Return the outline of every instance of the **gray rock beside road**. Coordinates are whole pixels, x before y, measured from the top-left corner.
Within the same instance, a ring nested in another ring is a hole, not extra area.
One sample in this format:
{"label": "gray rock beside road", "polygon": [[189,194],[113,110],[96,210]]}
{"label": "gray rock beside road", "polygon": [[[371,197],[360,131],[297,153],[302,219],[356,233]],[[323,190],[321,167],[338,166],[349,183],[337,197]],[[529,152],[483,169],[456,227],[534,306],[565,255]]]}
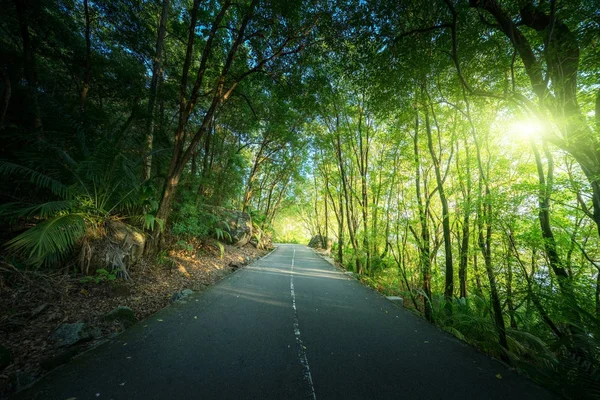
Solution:
{"label": "gray rock beside road", "polygon": [[89,324],[82,322],[62,324],[50,335],[50,340],[54,341],[56,347],[65,347],[96,338],[101,336],[100,329],[91,327]]}
{"label": "gray rock beside road", "polygon": [[171,297],[171,301],[174,302],[183,300],[190,296],[194,293],[194,291],[190,289],[185,289],[177,292]]}

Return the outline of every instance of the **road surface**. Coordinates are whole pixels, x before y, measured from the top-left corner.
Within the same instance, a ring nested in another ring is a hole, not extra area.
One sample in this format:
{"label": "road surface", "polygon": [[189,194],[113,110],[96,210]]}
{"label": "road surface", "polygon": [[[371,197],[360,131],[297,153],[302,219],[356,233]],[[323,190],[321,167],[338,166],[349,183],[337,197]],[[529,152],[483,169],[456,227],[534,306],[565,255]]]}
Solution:
{"label": "road surface", "polygon": [[178,303],[139,323],[116,338],[47,375],[31,388],[16,395],[16,399],[224,399],[530,399],[540,400],[554,396],[495,361],[397,306],[336,269],[304,245],[280,245],[273,253],[228,277],[207,290],[193,296],[185,303]]}

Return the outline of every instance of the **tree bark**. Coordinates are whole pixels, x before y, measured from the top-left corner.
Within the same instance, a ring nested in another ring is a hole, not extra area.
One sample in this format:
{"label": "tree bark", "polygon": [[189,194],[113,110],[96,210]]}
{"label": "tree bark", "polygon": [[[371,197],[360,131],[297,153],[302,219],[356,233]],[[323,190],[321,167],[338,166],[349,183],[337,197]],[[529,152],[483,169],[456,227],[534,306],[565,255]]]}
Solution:
{"label": "tree bark", "polygon": [[425,107],[425,119],[428,147],[433,163],[439,197],[442,205],[442,223],[444,244],[445,256],[445,284],[444,295],[447,306],[447,310],[451,310],[451,302],[453,297],[454,287],[454,276],[452,252],[452,242],[450,224],[448,201],[445,192],[439,158],[435,153],[432,136],[432,131],[428,111]]}
{"label": "tree bark", "polygon": [[15,4],[21,36],[23,49],[23,58],[25,78],[27,82],[28,94],[33,104],[34,115],[32,121],[32,129],[36,131],[40,131],[43,129],[41,116],[41,112],[38,101],[37,74],[36,61],[29,31],[28,19],[26,5],[27,7],[27,2],[20,0],[13,0]]}
{"label": "tree bark", "polygon": [[335,130],[336,138],[335,147],[337,160],[341,178],[344,198],[345,202],[346,218],[351,243],[354,250],[356,259],[355,264],[357,273],[360,274],[363,272],[358,243],[356,237],[352,220],[352,215],[350,205],[351,198],[349,194],[349,190],[343,156],[342,151],[341,134],[339,124],[339,115],[336,119],[336,125]]}
{"label": "tree bark", "polygon": [[[492,254],[491,250],[492,232],[492,204],[491,193],[488,182],[489,175],[484,168],[479,144],[476,137],[475,141],[478,167],[480,175],[479,180],[479,190],[480,204],[478,208],[477,218],[478,230],[478,244],[484,259],[484,263],[486,272],[490,286],[490,295],[495,325],[499,339],[499,343],[504,349],[509,350],[506,335],[506,329],[494,271],[492,264]],[[503,359],[509,361],[504,354]]]}
{"label": "tree bark", "polygon": [[[467,292],[468,265],[470,228],[471,200],[471,177],[470,164],[469,147],[466,138],[464,141],[465,153],[466,159],[465,157],[466,174],[464,177],[466,181],[466,187],[460,186],[463,188],[464,208],[463,214],[461,240],[459,250],[459,256],[460,260],[459,269],[460,293],[460,298],[466,298],[468,293]],[[457,155],[457,169],[460,175],[462,166]]]}
{"label": "tree bark", "polygon": [[413,139],[413,144],[415,171],[415,185],[421,234],[419,239],[414,231],[415,238],[418,238],[421,270],[422,272],[424,299],[424,313],[427,320],[433,322],[433,316],[431,284],[431,265],[430,236],[428,222],[428,206],[423,204],[421,189],[421,167],[418,138],[419,124],[418,110],[415,114],[415,131]]}
{"label": "tree bark", "polygon": [[154,131],[154,113],[158,89],[158,84],[162,70],[161,64],[163,48],[169,9],[170,4],[170,0],[163,0],[162,8],[159,25],[152,67],[152,75],[148,103],[148,108],[145,127],[146,135],[146,143],[144,159],[144,179],[150,179],[152,167],[152,156]]}
{"label": "tree bark", "polygon": [[80,112],[83,119],[85,115],[85,105],[89,89],[92,71],[91,50],[91,19],[89,7],[89,0],[84,0],[84,9],[85,31],[84,33],[86,46],[85,53],[85,61],[84,74],[80,96]]}

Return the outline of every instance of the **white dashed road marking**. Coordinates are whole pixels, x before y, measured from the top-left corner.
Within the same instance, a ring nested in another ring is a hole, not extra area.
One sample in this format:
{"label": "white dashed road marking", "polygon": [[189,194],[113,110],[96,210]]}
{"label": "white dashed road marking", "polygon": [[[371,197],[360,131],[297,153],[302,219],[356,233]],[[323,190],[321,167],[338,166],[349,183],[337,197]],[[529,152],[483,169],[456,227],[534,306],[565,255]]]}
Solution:
{"label": "white dashed road marking", "polygon": [[291,272],[290,287],[292,302],[292,306],[294,310],[294,315],[293,324],[295,337],[298,349],[298,356],[301,364],[304,370],[304,376],[309,385],[310,393],[313,399],[316,400],[316,395],[306,353],[306,349],[302,342],[300,329],[299,328],[299,322],[297,312],[294,285],[294,264],[296,251],[294,248],[293,253],[291,267]]}

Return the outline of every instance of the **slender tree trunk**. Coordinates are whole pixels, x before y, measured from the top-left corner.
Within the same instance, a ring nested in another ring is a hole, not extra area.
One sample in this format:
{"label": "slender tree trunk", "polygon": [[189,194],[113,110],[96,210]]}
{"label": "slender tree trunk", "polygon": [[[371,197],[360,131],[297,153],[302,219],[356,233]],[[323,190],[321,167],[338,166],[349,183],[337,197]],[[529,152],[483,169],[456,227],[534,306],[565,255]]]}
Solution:
{"label": "slender tree trunk", "polygon": [[323,199],[324,203],[324,209],[325,225],[325,229],[324,248],[328,251],[330,250],[329,243],[329,231],[328,210],[328,200],[326,195]]}
{"label": "slender tree trunk", "polygon": [[144,159],[144,179],[150,179],[152,166],[152,156],[154,131],[154,113],[158,89],[158,83],[160,79],[162,54],[163,49],[169,10],[170,0],[163,0],[162,8],[159,25],[152,67],[152,74],[148,104],[148,108],[145,127],[146,135],[146,143]]}
{"label": "slender tree trunk", "polygon": [[430,236],[428,224],[428,205],[424,206],[421,191],[421,167],[418,138],[419,124],[418,111],[415,120],[415,133],[413,139],[414,160],[415,168],[415,185],[421,233],[419,244],[420,262],[423,282],[424,302],[424,310],[425,316],[428,321],[433,321],[433,316],[431,284],[431,265],[430,242]]}
{"label": "slender tree trunk", "polygon": [[397,165],[398,157],[397,152],[394,158],[394,165],[392,173],[392,180],[389,189],[388,196],[386,204],[386,217],[385,240],[385,247],[383,252],[380,257],[382,260],[386,257],[391,246],[389,238],[390,236],[391,214],[391,209],[393,189],[395,185],[395,180],[397,173]]}
{"label": "slender tree trunk", "polygon": [[506,258],[506,268],[507,272],[506,283],[506,302],[510,319],[510,325],[512,329],[517,329],[517,324],[515,318],[516,311],[513,300],[513,293],[512,289],[513,277],[513,272],[511,258],[511,254],[510,247],[506,245],[506,250],[505,254]]}
{"label": "slender tree trunk", "polygon": [[363,245],[366,257],[365,258],[365,269],[367,274],[369,274],[371,269],[371,254],[369,237],[368,216],[369,201],[368,200],[368,185],[367,180],[369,148],[369,128],[367,123],[365,128],[366,136],[366,144],[363,139],[362,126],[362,112],[359,121],[359,153],[358,162],[361,186],[361,205],[363,228]]}
{"label": "slender tree trunk", "polygon": [[338,236],[338,257],[339,261],[343,266],[343,259],[344,249],[343,251],[344,243],[344,231],[345,233],[344,224],[343,199],[342,194],[342,190],[339,190],[338,194],[339,208],[339,213]]}
{"label": "slender tree trunk", "polygon": [[570,277],[567,271],[564,267],[558,253],[557,245],[551,228],[550,215],[550,198],[552,190],[553,180],[553,160],[550,152],[546,150],[547,164],[548,169],[546,178],[541,157],[541,156],[534,142],[531,143],[535,157],[540,187],[538,192],[539,206],[538,216],[544,242],[544,246],[549,262],[551,268],[557,277],[558,283],[564,294],[573,294],[571,293],[564,293],[569,283]]}
{"label": "slender tree trunk", "polygon": [[[471,176],[470,165],[469,148],[466,138],[464,142],[466,157],[464,165],[466,166],[466,174],[465,178],[466,182],[466,186],[463,190],[464,200],[464,207],[462,224],[461,243],[459,251],[460,255],[459,273],[460,289],[460,298],[467,298],[468,258],[469,258],[470,228],[471,200]],[[460,173],[462,166],[458,161],[458,155],[457,157],[457,169]]]}
{"label": "slender tree trunk", "polygon": [[84,74],[80,96],[80,112],[83,119],[85,114],[85,105],[89,89],[92,71],[91,50],[91,19],[89,7],[89,0],[84,0],[83,3],[84,3],[85,37],[86,46],[85,55],[85,63]]}
{"label": "slender tree trunk", "polygon": [[41,113],[38,101],[37,74],[36,63],[34,51],[29,33],[27,10],[27,2],[20,0],[13,0],[15,4],[16,8],[19,26],[21,35],[23,51],[23,57],[25,78],[27,82],[28,94],[33,104],[34,115],[32,121],[32,128],[37,131],[42,131],[42,124]]}
{"label": "slender tree trunk", "polygon": [[363,272],[358,243],[356,237],[352,220],[352,215],[350,203],[351,201],[344,162],[342,151],[341,135],[339,126],[338,117],[336,120],[336,155],[340,172],[342,183],[343,193],[345,202],[346,218],[350,240],[354,250],[356,258],[356,271],[359,275]]}
{"label": "slender tree trunk", "polygon": [[433,161],[434,170],[436,178],[438,193],[442,207],[442,219],[443,235],[445,255],[445,285],[444,294],[447,310],[451,311],[451,302],[453,297],[454,287],[454,276],[452,252],[452,242],[450,224],[450,220],[448,203],[444,188],[441,168],[439,159],[435,152],[433,144],[432,133],[428,110],[425,107],[425,120],[428,146],[431,157]]}
{"label": "slender tree trunk", "polygon": [[[506,329],[494,271],[492,264],[491,244],[492,236],[492,202],[490,189],[487,182],[488,176],[484,168],[479,145],[476,136],[475,138],[477,161],[480,175],[479,180],[479,192],[480,202],[477,219],[478,227],[478,244],[484,259],[484,263],[486,272],[490,286],[490,294],[495,325],[499,339],[499,343],[504,349],[509,350],[506,335]],[[482,190],[485,185],[485,192]],[[507,357],[502,357],[507,361]]]}
{"label": "slender tree trunk", "polygon": [[4,127],[6,122],[5,120],[9,105],[12,93],[12,87],[10,78],[8,74],[7,67],[3,66],[0,71],[4,87],[2,106],[0,110],[0,131]]}
{"label": "slender tree trunk", "polygon": [[528,300],[531,300],[543,320],[557,337],[563,337],[564,335],[558,327],[552,320],[544,308],[532,286],[532,276],[534,275],[535,257],[535,252],[532,253],[532,263],[531,261],[532,269],[531,276],[527,271],[525,265],[521,259],[515,243],[511,228],[506,229],[506,236],[513,251],[513,253],[521,269],[523,276],[527,282]]}

